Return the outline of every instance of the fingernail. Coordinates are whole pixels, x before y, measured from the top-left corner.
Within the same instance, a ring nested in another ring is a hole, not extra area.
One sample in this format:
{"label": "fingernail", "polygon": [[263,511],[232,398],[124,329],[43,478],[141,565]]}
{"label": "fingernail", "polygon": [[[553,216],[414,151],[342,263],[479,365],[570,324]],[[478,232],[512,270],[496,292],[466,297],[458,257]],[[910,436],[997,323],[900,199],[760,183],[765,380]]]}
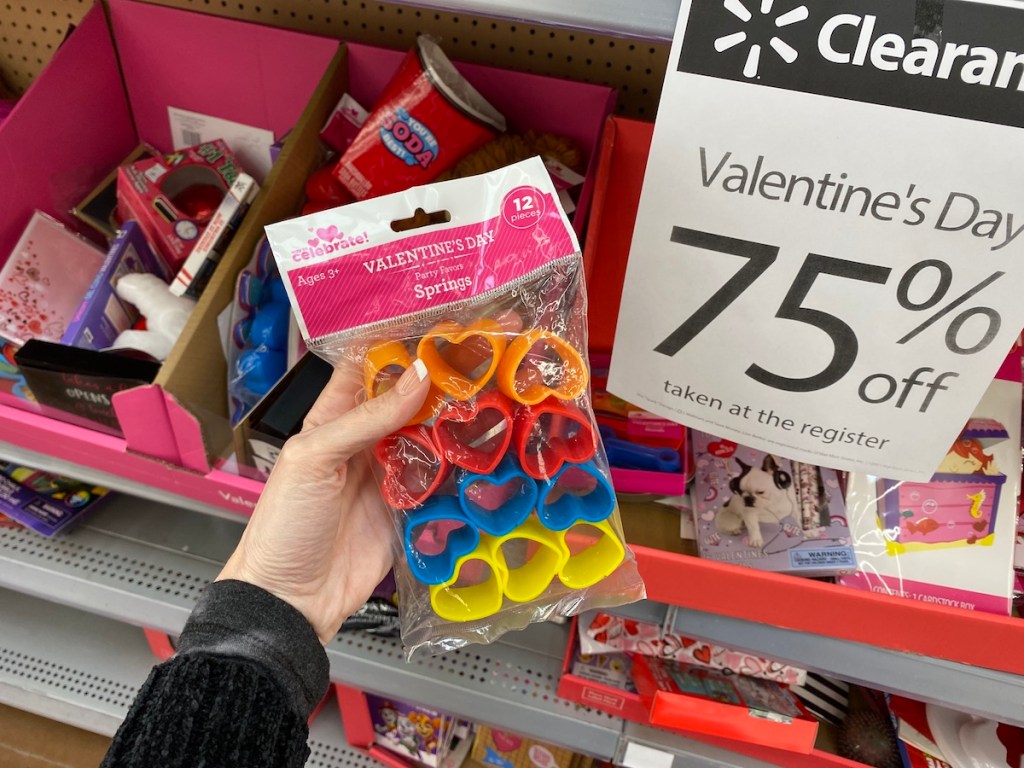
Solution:
{"label": "fingernail", "polygon": [[416,359],[413,364],[402,375],[399,380],[396,388],[399,394],[404,395],[411,393],[427,376],[427,369],[424,363],[420,359]]}

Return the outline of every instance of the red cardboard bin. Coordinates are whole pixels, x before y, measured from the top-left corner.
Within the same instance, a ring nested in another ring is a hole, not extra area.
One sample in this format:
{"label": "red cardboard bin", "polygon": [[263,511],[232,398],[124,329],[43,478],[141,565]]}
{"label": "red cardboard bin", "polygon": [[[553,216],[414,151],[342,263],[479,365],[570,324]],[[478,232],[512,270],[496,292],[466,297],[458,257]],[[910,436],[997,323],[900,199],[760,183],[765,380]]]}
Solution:
{"label": "red cardboard bin", "polygon": [[[587,677],[574,674],[573,670],[578,654],[578,620],[574,619],[557,691],[558,696],[581,705],[651,727],[649,704],[645,704],[640,694],[600,680],[588,673]],[[682,736],[704,742],[722,749],[746,755],[783,768],[823,768],[830,765],[836,768],[863,768],[863,764],[843,758],[817,746],[807,755],[698,733],[682,729],[666,729],[678,733]]]}
{"label": "red cardboard bin", "polygon": [[[651,514],[677,515],[674,511],[653,512],[648,506],[640,515],[623,515],[626,537],[636,554],[649,599],[693,609],[914,654],[929,656],[1024,675],[1024,656],[1016,651],[1024,642],[1024,622],[1016,618],[929,604],[877,593],[855,590],[824,582],[770,573],[700,559],[679,552],[680,547],[645,535],[653,527],[648,519]],[[599,249],[627,254],[654,124],[614,117],[608,120],[603,139],[602,158],[588,239],[588,254],[597,237],[605,244]],[[588,259],[590,306],[618,307],[626,260]],[[617,311],[590,313],[592,340],[611,345]],[[616,273],[614,279],[594,282],[595,271]],[[613,216],[607,216],[606,199],[617,203]]]}
{"label": "red cardboard bin", "polygon": [[[584,250],[584,266],[588,295],[588,343],[595,387],[603,387],[606,381],[606,370],[610,359],[633,231],[633,224],[640,197],[653,125],[648,123],[609,117],[605,130],[595,180],[596,187]],[[686,442],[684,429],[679,427],[683,440],[679,449],[682,471],[675,473],[649,471],[611,467],[613,484],[618,492],[677,496],[686,493]]]}

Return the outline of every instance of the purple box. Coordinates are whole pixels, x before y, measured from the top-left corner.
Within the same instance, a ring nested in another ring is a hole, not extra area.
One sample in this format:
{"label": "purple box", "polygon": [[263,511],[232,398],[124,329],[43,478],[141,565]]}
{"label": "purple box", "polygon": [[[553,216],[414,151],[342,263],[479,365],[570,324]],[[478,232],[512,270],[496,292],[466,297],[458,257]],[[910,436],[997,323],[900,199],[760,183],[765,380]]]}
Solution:
{"label": "purple box", "polygon": [[50,537],[64,530],[74,522],[112,496],[108,489],[11,463],[0,462],[0,513],[45,536]]}
{"label": "purple box", "polygon": [[117,281],[128,273],[152,273],[166,279],[161,261],[157,258],[136,222],[127,220],[117,234],[98,273],[94,279],[61,340],[62,344],[98,351],[109,348],[121,332],[133,326],[140,318],[136,308],[118,297],[115,290]]}
{"label": "purple box", "polygon": [[436,768],[449,747],[455,723],[452,717],[438,711],[394,700],[367,694],[366,698],[374,731],[375,743],[387,749],[431,768]]}

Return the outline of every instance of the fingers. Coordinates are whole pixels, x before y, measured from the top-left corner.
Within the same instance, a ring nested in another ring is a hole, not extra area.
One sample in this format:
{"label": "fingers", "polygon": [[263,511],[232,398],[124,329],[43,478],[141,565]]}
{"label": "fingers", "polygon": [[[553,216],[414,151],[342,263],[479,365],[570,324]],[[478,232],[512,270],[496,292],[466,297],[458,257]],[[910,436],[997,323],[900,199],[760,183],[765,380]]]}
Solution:
{"label": "fingers", "polygon": [[356,395],[362,385],[358,369],[354,366],[343,365],[335,368],[331,377],[305,418],[303,424],[303,431],[316,427],[333,420],[356,407]]}
{"label": "fingers", "polygon": [[[403,374],[392,389],[347,411],[337,418],[322,423],[297,436],[304,460],[319,468],[334,472],[346,461],[359,452],[372,446],[382,438],[396,431],[412,419],[423,403],[429,387],[425,365],[417,359]],[[320,412],[328,412],[326,408]]]}

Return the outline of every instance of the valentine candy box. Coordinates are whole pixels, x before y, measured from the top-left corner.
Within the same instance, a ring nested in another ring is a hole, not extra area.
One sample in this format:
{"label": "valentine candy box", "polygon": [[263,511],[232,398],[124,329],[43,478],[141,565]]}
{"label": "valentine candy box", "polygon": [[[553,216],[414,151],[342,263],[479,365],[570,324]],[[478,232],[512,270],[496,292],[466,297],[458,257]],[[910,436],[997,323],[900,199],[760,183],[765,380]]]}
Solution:
{"label": "valentine candy box", "polygon": [[144,159],[119,167],[118,186],[119,214],[123,220],[136,220],[150,242],[158,248],[167,274],[175,274],[186,259],[227,192],[235,182],[242,170],[223,141],[218,140],[157,157]]}

